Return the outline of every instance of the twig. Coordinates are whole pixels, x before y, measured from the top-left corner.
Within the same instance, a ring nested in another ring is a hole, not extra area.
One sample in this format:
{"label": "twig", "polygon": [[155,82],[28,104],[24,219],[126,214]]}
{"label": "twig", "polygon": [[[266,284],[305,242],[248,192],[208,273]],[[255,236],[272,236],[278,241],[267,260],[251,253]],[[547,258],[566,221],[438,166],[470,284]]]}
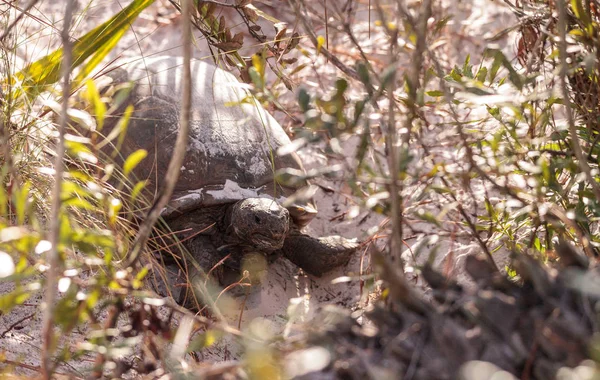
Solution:
{"label": "twig", "polygon": [[329,21],[327,4],[327,0],[324,0],[324,5],[325,25],[325,35],[326,43],[325,41],[326,49],[329,50]]}
{"label": "twig", "polygon": [[[118,300],[116,304],[112,306],[106,319],[103,329],[105,333],[107,330],[115,328],[118,319],[121,314],[124,310],[122,301]],[[90,376],[95,379],[101,378],[103,374],[103,366],[105,362],[106,358],[105,353],[101,353],[99,352],[96,357],[94,364],[94,368]],[[113,338],[107,337],[109,341]]]}
{"label": "twig", "polygon": [[[201,0],[202,3],[206,3],[213,4],[224,7],[235,8],[239,7],[239,6],[235,4],[231,4],[225,3],[219,1],[213,0]],[[184,7],[182,5],[182,12]],[[183,0],[182,2],[182,4],[184,0]]]}
{"label": "twig", "polygon": [[[391,208],[391,224],[390,255],[393,263],[399,265],[403,273],[404,269],[404,263],[402,259],[402,219],[403,209],[402,186],[398,182],[399,175],[398,170],[397,131],[396,127],[395,116],[396,111],[394,106],[395,102],[394,94],[396,82],[396,71],[397,55],[396,51],[397,45],[397,28],[392,31],[388,30],[391,39],[389,56],[391,62],[390,67],[394,68],[394,73],[389,80],[387,91],[389,104],[388,129],[386,136],[386,146],[388,150],[388,162],[391,180],[390,188]],[[381,8],[379,2],[377,7]],[[387,24],[384,19],[385,26]]]}
{"label": "twig", "polygon": [[54,336],[54,326],[53,317],[57,292],[57,285],[60,262],[58,250],[60,239],[60,224],[61,194],[64,166],[65,134],[68,118],[68,104],[70,89],[70,79],[72,60],[72,46],[69,35],[73,12],[76,5],[76,0],[70,0],[66,7],[61,36],[63,48],[62,71],[63,82],[62,95],[62,106],[58,130],[59,138],[54,165],[55,173],[55,182],[52,197],[49,239],[51,247],[47,255],[47,261],[50,266],[47,275],[45,302],[46,306],[42,329],[42,374],[44,379],[50,379],[55,365],[52,359],[52,351]]}
{"label": "twig", "polygon": [[24,321],[33,317],[37,312],[35,312],[22,318],[18,320],[12,324],[1,334],[0,335],[0,339],[2,338],[14,328],[18,325]]}
{"label": "twig", "polygon": [[[2,359],[1,358],[0,363],[5,363],[5,364],[17,367],[21,367],[31,371],[40,372],[42,372],[42,368],[38,366],[29,365],[27,364],[14,361],[6,359]],[[55,374],[59,375],[68,376],[69,379],[84,379],[81,377],[77,377],[71,374],[63,373],[59,372],[55,372]]]}
{"label": "twig", "polygon": [[[501,189],[516,199],[522,199],[519,195],[507,187],[503,187],[499,185],[484,171],[478,166],[473,157],[473,152],[459,120],[458,114],[452,100],[452,98],[444,79],[443,71],[441,65],[430,49],[427,49],[429,57],[433,63],[440,80],[440,87],[444,93],[444,97],[456,122],[457,131],[464,147],[470,168],[474,170],[478,174],[491,183],[496,187]],[[451,192],[451,196],[457,201],[459,211],[467,223],[478,243],[483,250],[488,259],[498,271],[500,271],[489,249],[478,233],[475,225],[468,216],[466,212],[455,196]],[[448,186],[447,181],[442,177],[445,186]]]}
{"label": "twig", "polygon": [[[0,113],[0,146],[2,147],[2,151],[0,151],[0,158],[3,162],[2,163],[6,168],[9,181],[14,174],[10,142],[11,138],[10,127],[11,123],[10,122],[11,115],[13,111],[13,101],[12,92],[13,94],[12,80],[6,80],[6,93],[0,87],[0,97],[5,105],[5,112]],[[7,58],[5,63],[6,67],[6,77],[10,77],[12,73],[12,70],[10,66],[10,60]]]}
{"label": "twig", "polygon": [[21,12],[10,25],[6,27],[5,31],[0,36],[0,42],[1,42],[8,36],[10,32],[23,17],[36,5],[39,0],[32,0]]}
{"label": "twig", "polygon": [[192,313],[184,307],[176,303],[173,299],[169,298],[164,298],[165,306],[180,313],[184,315],[191,316],[198,323],[204,326],[209,329],[216,329],[224,332],[238,338],[251,339],[249,340],[259,341],[259,340],[246,335],[243,335],[241,331],[233,327],[228,324],[221,322],[216,322],[210,319],[200,315]]}
{"label": "twig", "polygon": [[[301,11],[299,6],[297,0],[288,0],[288,4],[295,10],[296,15],[302,23],[304,27],[306,34],[309,38],[315,47],[318,46],[317,36],[314,31],[314,26],[309,23],[306,13]],[[360,80],[357,71],[347,66],[343,63],[333,54],[325,47],[321,47],[320,51],[327,59],[330,62],[345,74],[354,79]]]}
{"label": "twig", "polygon": [[[182,28],[183,39],[182,44],[184,55],[183,63],[182,92],[182,98],[180,114],[180,126],[175,145],[174,152],[168,167],[165,179],[164,186],[156,197],[156,198],[140,228],[126,263],[126,267],[133,266],[137,261],[148,240],[154,225],[160,216],[162,209],[166,206],[170,199],[176,183],[178,179],[181,167],[185,156],[190,125],[192,80],[190,63],[192,56],[191,45],[192,47],[191,38],[192,34],[191,25],[191,7],[190,0],[183,0],[181,3],[181,12],[183,17]],[[226,325],[224,316],[220,313],[211,297],[208,294],[202,284],[198,284],[206,295],[205,299],[210,305],[213,312],[222,323]],[[197,268],[200,272],[203,268]]]}
{"label": "twig", "polygon": [[409,366],[405,374],[405,379],[409,380],[413,379],[418,368],[418,364],[422,356],[423,352],[427,339],[429,335],[429,328],[425,327],[421,332],[420,337],[416,344],[417,344],[412,354]]}
{"label": "twig", "polygon": [[185,156],[189,130],[189,125],[191,102],[191,71],[190,67],[191,53],[191,30],[190,21],[191,13],[189,7],[188,0],[182,1],[183,26],[183,48],[184,54],[182,88],[182,100],[180,113],[180,126],[175,145],[173,155],[169,163],[168,169],[166,174],[164,186],[158,194],[145,219],[141,225],[127,261],[125,265],[128,267],[135,264],[144,248],[151,233],[154,225],[160,216],[162,210],[169,201],[179,176],[180,170]]}
{"label": "twig", "polygon": [[241,305],[240,306],[240,312],[238,320],[238,324],[237,327],[239,331],[241,329],[241,325],[246,303],[250,292],[250,287],[246,287],[246,291]]}

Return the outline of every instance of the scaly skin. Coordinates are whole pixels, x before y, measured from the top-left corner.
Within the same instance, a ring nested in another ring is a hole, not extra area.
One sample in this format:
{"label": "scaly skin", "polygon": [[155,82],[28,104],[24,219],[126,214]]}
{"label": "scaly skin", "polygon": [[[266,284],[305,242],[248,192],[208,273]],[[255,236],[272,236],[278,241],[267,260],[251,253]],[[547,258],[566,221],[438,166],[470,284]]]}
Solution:
{"label": "scaly skin", "polygon": [[347,239],[336,235],[324,237],[315,238],[297,231],[292,231],[288,236],[281,251],[284,256],[301,268],[307,273],[316,276],[320,276],[340,266],[345,265],[356,250],[359,244],[354,240]]}
{"label": "scaly skin", "polygon": [[276,201],[266,198],[248,198],[232,204],[226,223],[226,234],[232,237],[242,243],[264,253],[269,253],[282,248],[284,241],[288,234],[290,223],[290,215],[287,209],[280,206]]}
{"label": "scaly skin", "polygon": [[241,241],[248,242],[251,247],[266,254],[279,250],[282,254],[309,274],[319,276],[337,267],[346,264],[358,246],[357,242],[338,236],[332,236],[317,238],[301,233],[294,224],[294,220],[289,218],[289,212],[273,200],[262,198],[249,198],[233,204],[227,231]]}
{"label": "scaly skin", "polygon": [[[315,238],[301,232],[290,216],[289,211],[271,199],[265,198],[249,198],[221,207],[210,207],[189,212],[169,222],[171,229],[178,231],[190,230],[179,237],[188,251],[199,266],[207,274],[220,260],[229,255],[224,264],[212,271],[212,277],[223,286],[236,282],[239,278],[243,260],[257,254],[263,254],[267,264],[273,256],[283,255],[310,275],[320,276],[342,265],[346,264],[359,245],[356,241],[337,236]],[[187,261],[188,274],[180,274],[176,281],[180,288],[172,288],[172,292],[182,305],[191,308],[196,308],[191,294],[182,290],[181,284],[194,283],[201,277],[200,271],[191,263]],[[187,239],[185,235],[193,234],[204,229],[211,224],[215,225],[203,233]],[[234,294],[244,294],[246,290],[234,288]],[[171,264],[168,269],[177,273]]]}

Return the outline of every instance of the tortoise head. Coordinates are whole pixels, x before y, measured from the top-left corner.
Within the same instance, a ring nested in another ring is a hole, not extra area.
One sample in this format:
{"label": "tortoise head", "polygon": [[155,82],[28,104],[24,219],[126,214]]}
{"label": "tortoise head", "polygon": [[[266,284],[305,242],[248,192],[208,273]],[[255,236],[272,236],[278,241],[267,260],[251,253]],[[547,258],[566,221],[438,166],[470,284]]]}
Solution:
{"label": "tortoise head", "polygon": [[243,242],[251,245],[261,251],[266,253],[281,249],[289,231],[290,217],[289,211],[281,206],[274,200],[266,198],[248,198],[237,202],[232,205],[230,214],[228,230],[237,238]]}

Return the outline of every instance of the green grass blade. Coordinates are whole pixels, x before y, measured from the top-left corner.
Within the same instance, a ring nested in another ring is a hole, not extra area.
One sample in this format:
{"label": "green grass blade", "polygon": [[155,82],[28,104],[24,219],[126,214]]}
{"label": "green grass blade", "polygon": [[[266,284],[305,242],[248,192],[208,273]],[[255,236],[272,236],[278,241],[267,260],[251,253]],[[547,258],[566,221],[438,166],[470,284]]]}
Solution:
{"label": "green grass blade", "polygon": [[[81,80],[101,61],[116,44],[138,15],[155,0],[134,0],[132,3],[119,12],[109,20],[92,30],[76,41],[73,47],[73,68],[77,67],[93,55],[93,59],[84,67],[81,75],[76,79]],[[56,83],[60,77],[63,49],[61,48],[31,64],[15,75],[22,83],[29,96],[34,96],[47,86]]]}

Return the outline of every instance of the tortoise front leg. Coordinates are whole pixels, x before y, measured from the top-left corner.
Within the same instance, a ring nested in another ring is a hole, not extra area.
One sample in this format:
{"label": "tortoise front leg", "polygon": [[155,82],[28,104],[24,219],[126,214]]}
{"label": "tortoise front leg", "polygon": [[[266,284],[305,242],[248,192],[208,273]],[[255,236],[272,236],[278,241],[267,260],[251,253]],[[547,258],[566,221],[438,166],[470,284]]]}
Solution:
{"label": "tortoise front leg", "polygon": [[[221,247],[217,248],[210,236],[200,235],[189,240],[184,243],[193,260],[187,260],[187,272],[181,271],[177,282],[180,288],[178,297],[173,296],[181,305],[189,309],[196,310],[204,302],[200,286],[206,284],[204,290],[210,292],[204,296],[216,298],[222,288],[227,289],[227,293],[232,296],[243,295],[247,293],[246,286],[250,285],[247,280],[240,283],[241,275],[238,260],[240,260],[240,247],[234,245],[230,247]],[[228,260],[222,260],[229,255]],[[233,263],[233,267],[228,266]]]}
{"label": "tortoise front leg", "polygon": [[188,240],[183,243],[189,254],[182,252],[179,253],[180,257],[176,258],[169,253],[162,252],[162,256],[164,269],[158,269],[154,271],[154,277],[153,286],[156,292],[163,297],[170,296],[183,306],[192,309],[197,309],[198,303],[202,301],[194,295],[198,293],[191,287],[199,281],[203,282],[207,280],[206,275],[214,267],[208,280],[213,282],[213,286],[220,282],[222,274],[222,266],[215,267],[221,259],[222,254],[217,250],[211,240],[211,237],[206,235],[198,235]]}
{"label": "tortoise front leg", "polygon": [[[222,253],[218,251],[209,235],[198,235],[184,242],[184,245],[190,254],[185,261],[184,271],[179,270],[178,286],[180,289],[178,297],[173,296],[179,304],[187,308],[195,310],[200,306],[202,301],[200,292],[194,287],[201,283],[205,283],[209,286],[205,289],[217,289],[223,277],[223,266],[218,264],[223,257]],[[210,276],[206,276],[210,273]]]}
{"label": "tortoise front leg", "polygon": [[310,275],[320,276],[342,265],[346,264],[359,245],[355,240],[351,240],[337,235],[315,238],[297,231],[292,231],[286,239],[281,250],[283,255]]}

